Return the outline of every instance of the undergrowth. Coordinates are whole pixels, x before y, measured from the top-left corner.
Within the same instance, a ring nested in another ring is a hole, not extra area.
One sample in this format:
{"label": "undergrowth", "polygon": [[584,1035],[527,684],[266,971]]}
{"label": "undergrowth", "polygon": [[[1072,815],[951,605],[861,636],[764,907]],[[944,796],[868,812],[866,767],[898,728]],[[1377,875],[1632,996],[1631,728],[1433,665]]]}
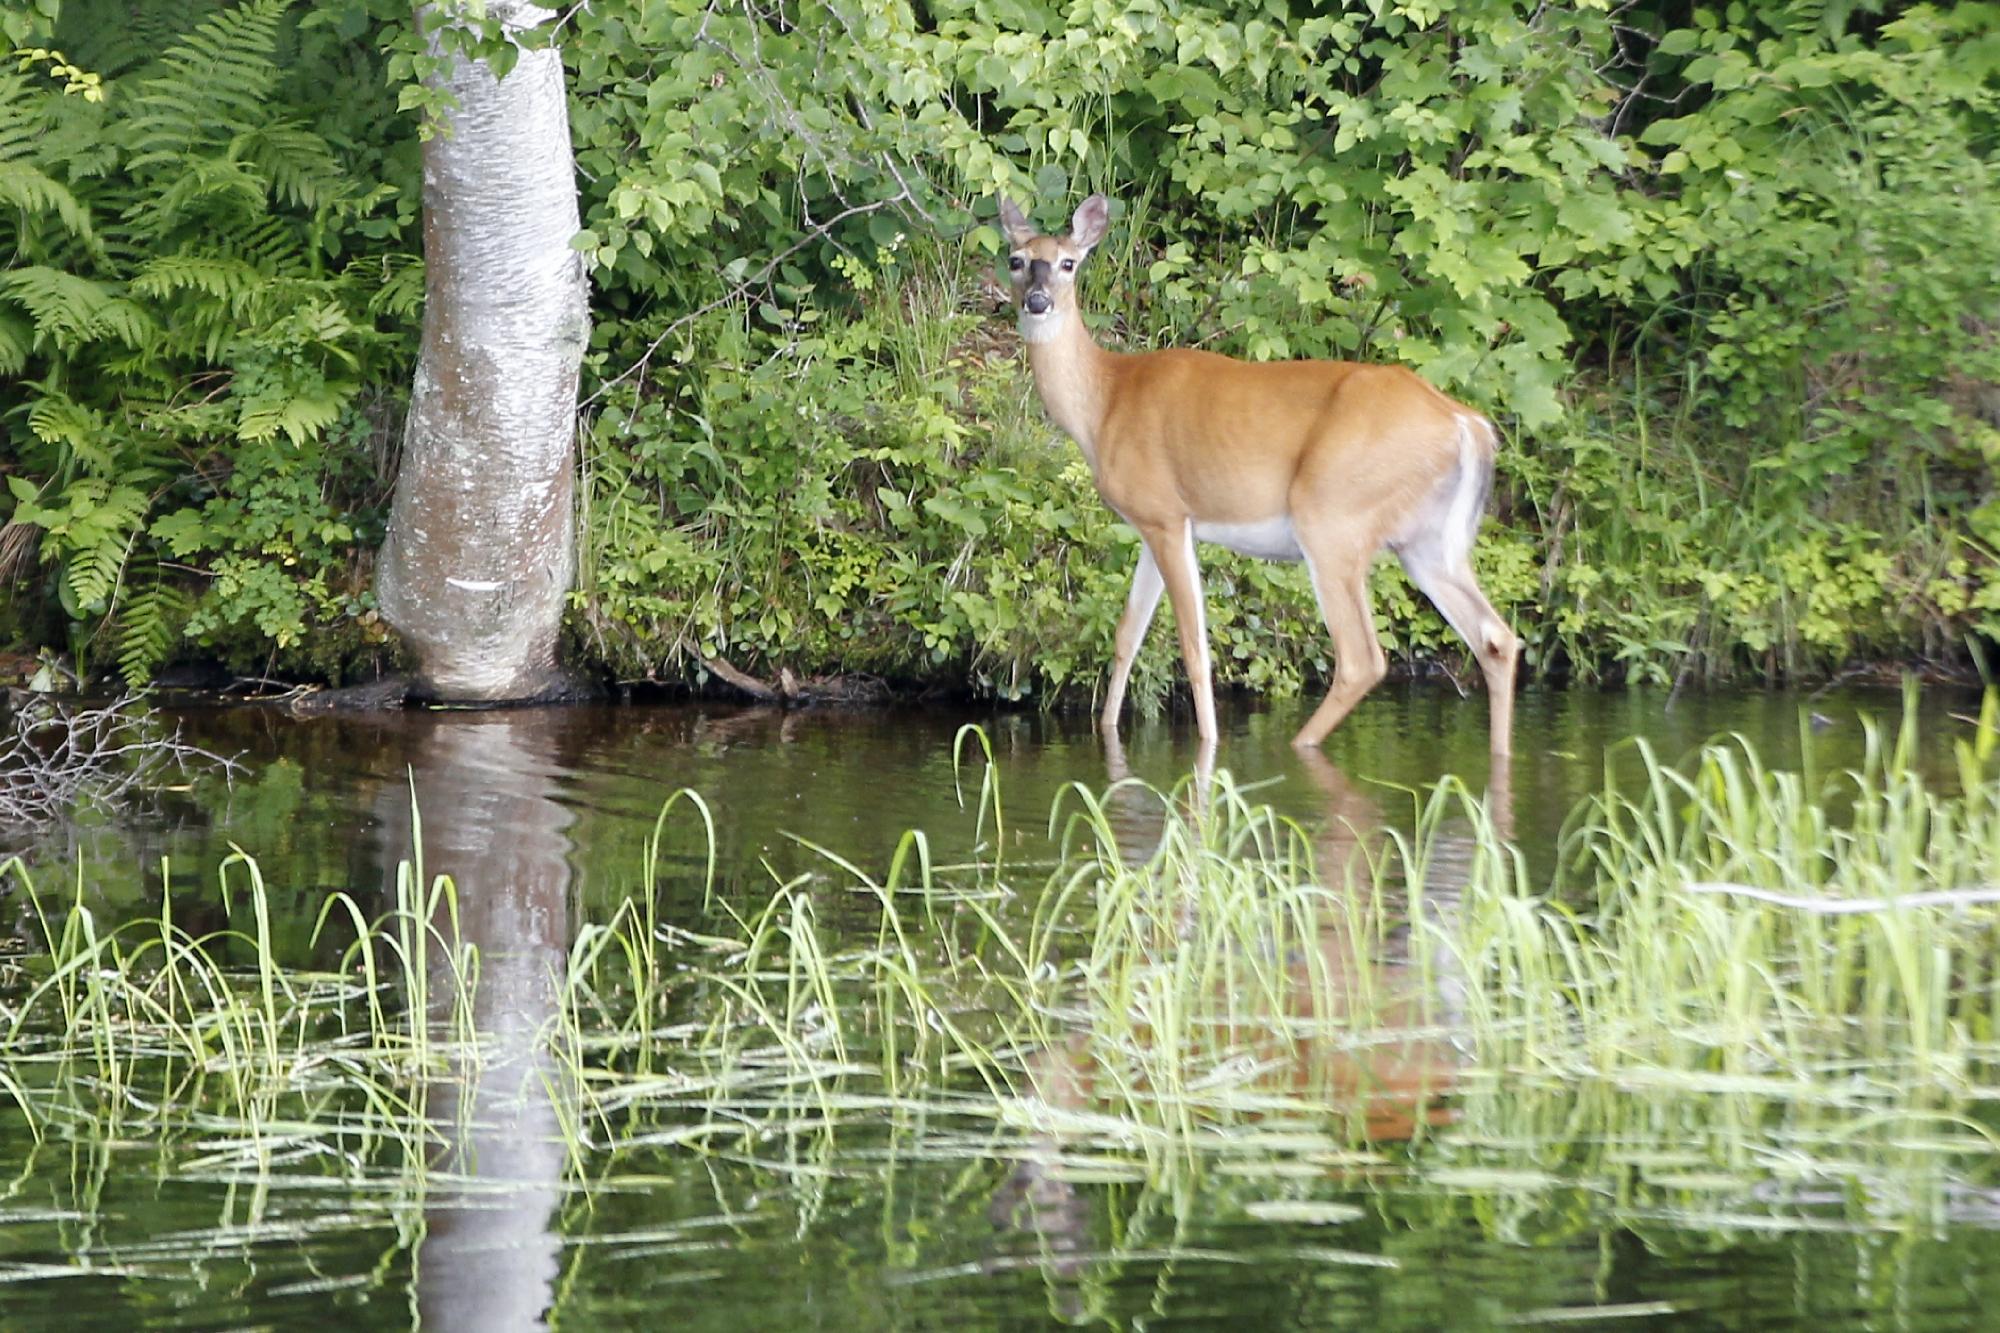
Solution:
{"label": "undergrowth", "polygon": [[[1036,701],[1089,694],[1102,674],[1136,548],[1035,404],[991,285],[993,194],[1010,189],[1053,222],[1089,188],[1116,198],[1113,231],[1083,279],[1108,346],[1399,361],[1495,417],[1508,435],[1479,577],[1527,639],[1532,675],[1614,683],[1821,677],[1885,660],[1963,667],[2000,630],[1993,481],[1999,408],[1993,6],[1831,7],[1809,0],[1689,14],[1478,0],[1415,23],[1401,11],[1273,14],[1258,0],[1203,0],[1132,20],[1115,6],[838,0],[785,10],[606,3],[563,20],[595,332],[585,379],[579,570],[568,627],[574,664],[622,679],[702,686],[712,661],[760,676],[875,675],[913,687]],[[66,657],[74,674],[140,684],[177,659],[218,660],[242,675],[339,680],[393,661],[370,589],[422,296],[414,73],[426,58],[407,11],[350,0],[324,4],[53,1],[0,16],[10,51],[0,88],[0,646]],[[1207,574],[1219,679],[1278,696],[1311,687],[1333,664],[1301,571],[1216,555]],[[1385,646],[1406,670],[1458,669],[1462,649],[1387,563],[1374,581]],[[1175,686],[1164,626],[1141,657],[1135,695],[1150,708]]]}

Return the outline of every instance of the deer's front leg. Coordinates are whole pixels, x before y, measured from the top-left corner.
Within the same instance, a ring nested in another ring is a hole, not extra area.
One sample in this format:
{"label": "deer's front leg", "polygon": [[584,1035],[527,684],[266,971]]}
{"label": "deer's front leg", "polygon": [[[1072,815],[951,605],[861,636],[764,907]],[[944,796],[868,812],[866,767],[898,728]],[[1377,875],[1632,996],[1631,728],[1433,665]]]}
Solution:
{"label": "deer's front leg", "polygon": [[1194,545],[1192,520],[1185,520],[1171,528],[1141,529],[1141,534],[1158,567],[1174,611],[1180,643],[1194,703],[1198,734],[1204,742],[1213,743],[1217,735],[1203,596]]}
{"label": "deer's front leg", "polygon": [[1143,544],[1127,602],[1115,635],[1114,659],[1100,724],[1105,731],[1115,731],[1134,660],[1145,638],[1165,585],[1150,547]]}

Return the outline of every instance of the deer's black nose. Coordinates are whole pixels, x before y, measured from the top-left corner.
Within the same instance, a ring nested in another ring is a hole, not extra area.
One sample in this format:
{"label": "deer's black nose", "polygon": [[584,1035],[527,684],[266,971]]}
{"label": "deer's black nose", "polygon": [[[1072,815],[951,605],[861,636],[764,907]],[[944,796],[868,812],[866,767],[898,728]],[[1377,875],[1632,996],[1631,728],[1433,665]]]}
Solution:
{"label": "deer's black nose", "polygon": [[1046,314],[1053,304],[1048,295],[1044,292],[1037,290],[1028,292],[1023,303],[1028,312],[1035,315]]}

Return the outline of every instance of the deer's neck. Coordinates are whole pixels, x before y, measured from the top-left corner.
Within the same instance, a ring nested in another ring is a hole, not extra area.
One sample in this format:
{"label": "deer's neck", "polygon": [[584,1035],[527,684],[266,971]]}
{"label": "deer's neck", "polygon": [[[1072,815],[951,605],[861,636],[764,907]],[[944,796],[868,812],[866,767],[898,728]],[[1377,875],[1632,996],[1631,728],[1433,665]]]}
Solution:
{"label": "deer's neck", "polygon": [[1039,394],[1049,417],[1076,441],[1094,472],[1097,465],[1098,430],[1107,404],[1114,355],[1099,349],[1090,337],[1079,312],[1071,308],[1056,327],[1027,342],[1028,357]]}

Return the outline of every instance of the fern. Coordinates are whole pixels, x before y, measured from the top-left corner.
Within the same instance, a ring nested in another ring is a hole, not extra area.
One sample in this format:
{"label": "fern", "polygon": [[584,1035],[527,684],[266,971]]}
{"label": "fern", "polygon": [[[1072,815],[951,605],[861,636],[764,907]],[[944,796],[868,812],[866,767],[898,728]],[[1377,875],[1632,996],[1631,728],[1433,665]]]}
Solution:
{"label": "fern", "polygon": [[263,442],[281,433],[296,446],[315,438],[337,419],[354,392],[353,385],[328,384],[323,380],[316,384],[288,386],[285,391],[248,399],[241,402],[238,432],[240,438],[248,442]]}
{"label": "fern", "polygon": [[187,158],[150,203],[148,226],[164,231],[170,230],[187,215],[197,212],[203,204],[226,216],[255,214],[264,207],[268,183],[240,162],[219,158]]}
{"label": "fern", "polygon": [[380,260],[350,265],[342,276],[372,283],[372,289],[367,299],[367,308],[371,314],[390,316],[403,319],[415,319],[422,311],[425,271],[421,258],[384,258]]}
{"label": "fern", "polygon": [[67,188],[29,162],[0,160],[0,205],[17,209],[31,220],[39,215],[53,213],[71,234],[89,243],[95,239],[88,213]]}
{"label": "fern", "polygon": [[267,214],[248,222],[234,234],[220,242],[219,252],[240,258],[274,276],[310,277],[311,266],[303,240],[294,221]]}
{"label": "fern", "polygon": [[10,377],[20,374],[26,365],[33,341],[33,328],[29,321],[0,308],[0,377]]}
{"label": "fern", "polygon": [[268,280],[270,274],[232,255],[184,254],[156,258],[141,265],[131,284],[134,293],[163,300],[181,292],[198,292],[224,304],[235,313],[247,310],[258,291]]}
{"label": "fern", "polygon": [[63,97],[57,103],[52,113],[38,118],[34,159],[47,171],[60,174],[83,203],[81,190],[89,183],[100,182],[114,171],[123,153],[111,118],[112,106],[104,102],[86,102],[74,97]]}
{"label": "fern", "polygon": [[[372,177],[413,171],[412,155],[371,156],[395,109],[375,48],[289,25],[290,0],[64,0],[56,44],[105,79],[101,103],[65,95],[55,83],[0,67],[0,304],[0,442],[19,523],[34,528],[68,618],[103,635],[128,682],[141,682],[190,629],[195,604],[168,560],[204,562],[214,577],[202,606],[243,603],[225,622],[282,644],[298,643],[335,547],[351,539],[346,496],[322,445],[366,384],[399,378],[409,339],[382,334],[377,320],[415,317],[422,273],[385,202],[408,195],[415,182]],[[347,164],[351,150],[371,153],[366,181]],[[148,522],[156,506],[189,519]]]}
{"label": "fern", "polygon": [[179,640],[191,610],[191,598],[179,586],[160,580],[156,569],[151,582],[125,599],[116,616],[116,648],[119,673],[128,687],[138,689],[149,683],[156,668],[167,658]]}
{"label": "fern", "polygon": [[24,226],[47,214],[53,214],[69,233],[89,243],[95,237],[88,212],[68,187],[44,171],[43,144],[45,126],[36,111],[28,78],[17,72],[0,72],[0,207],[18,210]]}
{"label": "fern", "polygon": [[98,613],[108,606],[133,544],[138,540],[150,500],[143,491],[92,475],[71,482],[54,501],[47,502],[18,495],[13,521],[44,528],[43,559],[60,563],[64,569],[59,587],[66,609],[74,616]]}
{"label": "fern", "polygon": [[0,161],[20,160],[34,154],[41,130],[34,100],[30,97],[31,84],[24,74],[14,71],[0,71]]}
{"label": "fern", "polygon": [[135,529],[124,534],[128,540],[120,541],[116,533],[107,528],[92,528],[87,544],[69,544],[60,587],[65,607],[73,615],[87,615],[101,612],[109,606],[113,591],[117,588],[129,550],[129,539],[137,535]]}
{"label": "fern", "polygon": [[139,175],[151,168],[184,169],[191,157],[220,156],[234,135],[262,121],[277,73],[273,58],[283,0],[256,0],[212,15],[165,51],[136,94],[128,169]]}
{"label": "fern", "polygon": [[28,415],[28,426],[35,436],[46,442],[66,445],[76,454],[98,447],[99,440],[106,432],[101,414],[58,393],[49,392],[38,398],[31,406]]}
{"label": "fern", "polygon": [[65,47],[79,63],[110,78],[153,60],[199,21],[201,15],[212,10],[214,0],[152,0],[144,4],[134,4],[129,0],[64,0],[63,19],[72,36],[65,37]]}
{"label": "fern", "polygon": [[59,350],[72,350],[98,336],[100,315],[114,295],[109,287],[69,272],[41,265],[20,267],[0,276],[0,290],[24,308],[32,320],[38,336],[50,340]]}
{"label": "fern", "polygon": [[47,173],[42,156],[45,125],[34,111],[28,79],[18,73],[0,73],[0,222],[9,221],[8,210],[13,210],[18,218],[17,229],[24,231],[45,215],[53,215],[69,234],[91,246],[96,242],[88,211],[68,187]]}
{"label": "fern", "polygon": [[326,141],[292,120],[260,126],[237,135],[229,144],[229,156],[252,164],[269,184],[278,199],[298,207],[313,209],[326,208],[353,190]]}
{"label": "fern", "polygon": [[73,351],[97,339],[114,338],[128,346],[138,346],[152,338],[157,328],[149,315],[110,286],[49,266],[31,265],[0,275],[0,289],[28,312],[38,336],[49,340],[58,350]]}

